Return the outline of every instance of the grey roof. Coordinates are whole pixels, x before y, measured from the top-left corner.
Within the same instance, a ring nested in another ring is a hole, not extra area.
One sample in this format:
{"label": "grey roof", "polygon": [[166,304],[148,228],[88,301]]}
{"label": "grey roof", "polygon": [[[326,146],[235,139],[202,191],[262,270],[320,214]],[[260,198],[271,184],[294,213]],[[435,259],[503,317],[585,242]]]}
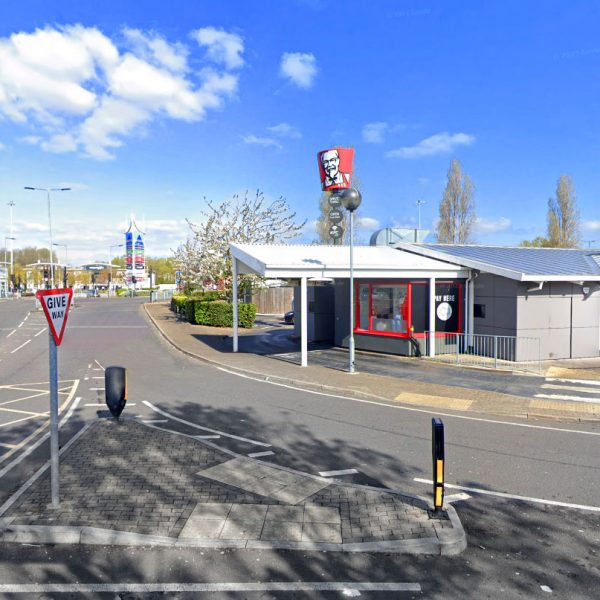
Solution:
{"label": "grey roof", "polygon": [[600,250],[517,247],[507,247],[468,245],[424,244],[400,244],[402,249],[442,260],[448,260],[468,267],[522,281],[600,281]]}

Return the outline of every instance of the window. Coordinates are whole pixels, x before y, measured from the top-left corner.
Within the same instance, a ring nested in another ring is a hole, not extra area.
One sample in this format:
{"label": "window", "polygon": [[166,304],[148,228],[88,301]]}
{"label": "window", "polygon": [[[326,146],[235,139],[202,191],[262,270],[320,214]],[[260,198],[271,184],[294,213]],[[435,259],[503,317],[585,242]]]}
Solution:
{"label": "window", "polygon": [[[416,337],[423,337],[429,328],[429,286],[425,280],[410,282],[387,282],[357,283],[356,288],[357,303],[355,317],[355,332],[373,335],[408,337],[413,332]],[[462,325],[462,283],[455,281],[436,282],[435,305],[435,326],[437,335],[460,332]]]}

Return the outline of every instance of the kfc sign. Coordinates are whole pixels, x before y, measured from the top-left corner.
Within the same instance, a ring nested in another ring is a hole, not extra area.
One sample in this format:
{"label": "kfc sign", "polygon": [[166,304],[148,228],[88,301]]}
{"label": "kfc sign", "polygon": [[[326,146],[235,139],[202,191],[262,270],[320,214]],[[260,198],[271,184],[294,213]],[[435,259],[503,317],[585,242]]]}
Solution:
{"label": "kfc sign", "polygon": [[323,191],[338,189],[351,188],[354,150],[350,148],[332,148],[318,153],[318,158],[320,177]]}

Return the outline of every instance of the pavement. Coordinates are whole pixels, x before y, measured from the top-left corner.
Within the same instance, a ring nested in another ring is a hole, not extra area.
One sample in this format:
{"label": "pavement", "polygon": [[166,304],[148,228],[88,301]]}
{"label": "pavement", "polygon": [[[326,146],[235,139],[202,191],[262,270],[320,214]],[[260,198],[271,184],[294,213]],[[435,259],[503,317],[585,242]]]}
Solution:
{"label": "pavement", "polygon": [[[0,542],[23,544],[63,544],[309,550],[336,552],[447,555],[458,554],[466,548],[466,536],[455,509],[449,504],[434,512],[430,499],[396,490],[350,483],[335,478],[335,473],[319,476],[259,460],[270,451],[244,455],[218,445],[215,435],[198,435],[197,429],[170,430],[140,416],[114,420],[106,410],[99,410],[96,419],[87,422],[60,450],[60,508],[51,508],[49,461],[42,466],[0,506]],[[148,315],[165,339],[187,354],[246,375],[297,384],[295,364],[252,354],[233,355],[226,347],[232,342],[226,335],[202,330],[174,318],[165,304],[144,305]],[[315,375],[311,384],[329,390],[334,382],[323,367],[312,367],[321,373],[321,384]],[[270,330],[268,322],[244,337]],[[335,373],[336,378],[345,378],[344,373]],[[351,380],[360,383],[362,374]]]}

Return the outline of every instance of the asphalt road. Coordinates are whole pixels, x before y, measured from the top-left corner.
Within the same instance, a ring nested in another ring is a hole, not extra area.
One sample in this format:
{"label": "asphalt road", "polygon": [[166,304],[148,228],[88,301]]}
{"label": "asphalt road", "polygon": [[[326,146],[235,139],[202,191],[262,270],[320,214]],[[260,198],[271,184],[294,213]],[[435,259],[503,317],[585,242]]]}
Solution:
{"label": "asphalt road", "polygon": [[[359,592],[365,597],[490,598],[529,598],[550,596],[544,585],[557,597],[592,598],[600,581],[597,556],[600,546],[600,510],[597,495],[599,483],[600,429],[594,424],[507,422],[481,415],[447,413],[443,417],[446,428],[446,479],[449,484],[510,495],[506,497],[469,492],[470,497],[455,504],[467,532],[469,547],[461,556],[447,558],[288,552],[169,550],[4,546],[0,548],[0,580],[14,582],[238,582],[243,581],[418,582],[423,592]],[[430,419],[437,414],[412,407],[387,406],[305,392],[236,376],[181,355],[160,338],[143,315],[138,299],[83,299],[72,312],[59,357],[59,376],[67,408],[76,407],[61,434],[62,444],[103,406],[103,367],[114,364],[127,366],[130,392],[127,412],[157,418],[152,406],[188,422],[271,445],[275,454],[266,459],[314,473],[325,470],[356,469],[351,481],[383,485],[422,495],[430,493],[429,486],[414,479],[430,479]],[[40,332],[44,326],[40,313],[32,312],[32,300],[0,303],[0,386],[18,387],[47,381],[47,336]],[[42,405],[47,395],[8,404],[41,416],[12,423],[0,412],[0,442],[10,457],[0,463],[0,471],[36,441],[27,439],[44,422]],[[48,456],[46,442],[0,477],[0,502]],[[209,597],[343,597],[343,591],[234,592],[228,596],[221,589]],[[255,444],[224,436],[218,443],[244,453],[258,450]],[[585,510],[520,500],[515,496],[589,506]],[[154,597],[159,591],[130,592],[119,597]],[[170,420],[167,427],[188,432],[192,426]],[[199,597],[184,591],[178,597]]]}

